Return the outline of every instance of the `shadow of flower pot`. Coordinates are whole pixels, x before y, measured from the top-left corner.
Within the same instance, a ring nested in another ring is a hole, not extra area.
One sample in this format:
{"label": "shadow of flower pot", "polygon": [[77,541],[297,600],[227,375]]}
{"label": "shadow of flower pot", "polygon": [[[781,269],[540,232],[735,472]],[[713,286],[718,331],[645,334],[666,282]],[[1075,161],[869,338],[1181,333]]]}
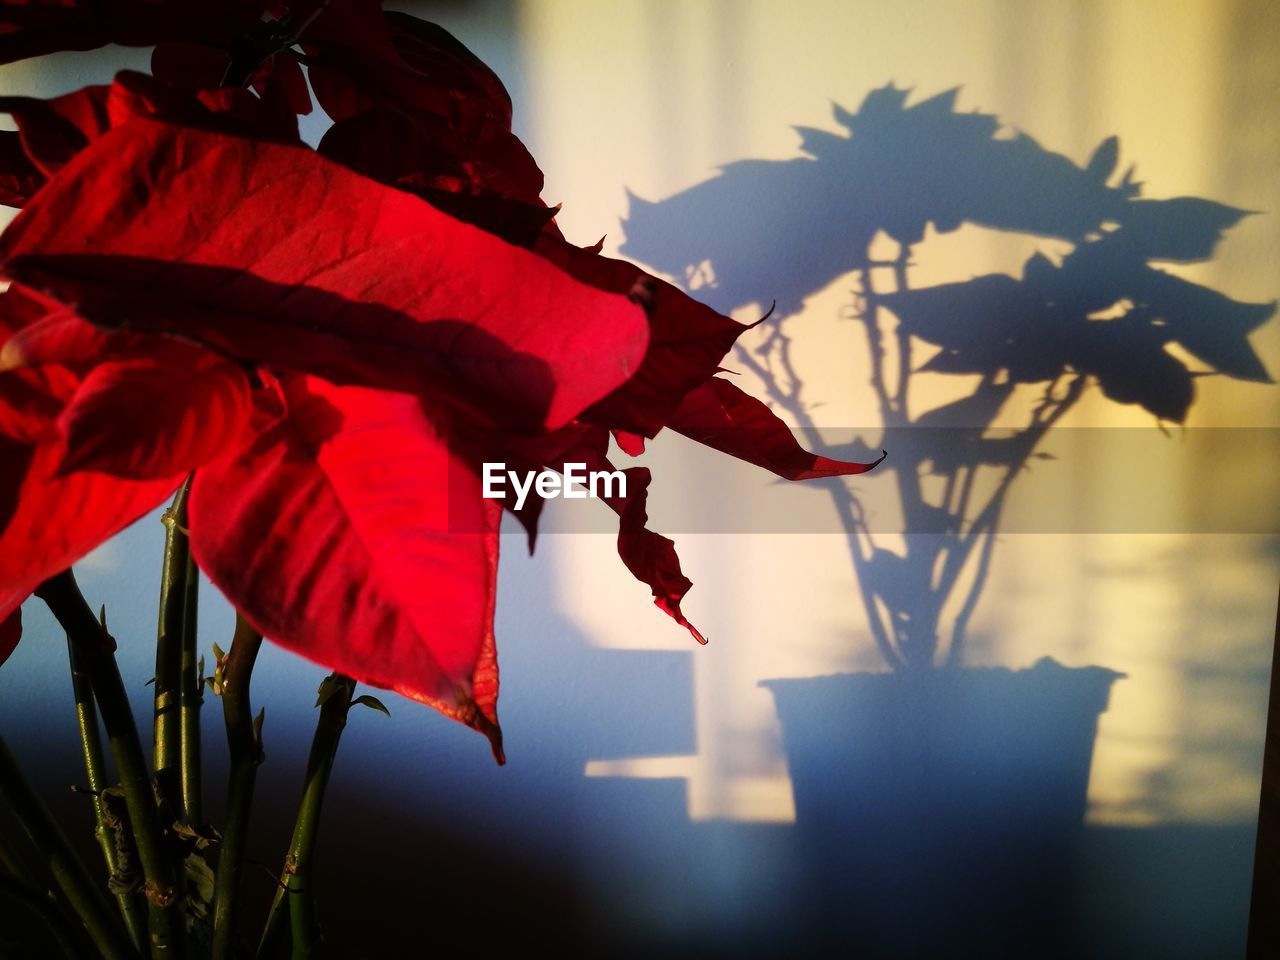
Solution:
{"label": "shadow of flower pot", "polygon": [[1052,956],[1055,927],[1064,920],[1071,893],[1072,860],[1083,825],[1098,716],[1107,709],[1111,687],[1123,675],[1101,667],[1067,668],[1046,657],[1029,669],[981,668],[842,675],[762,681],[775,697],[793,787],[798,831],[813,865],[815,930],[872,952],[879,946],[894,956],[928,955],[946,946],[951,955]]}

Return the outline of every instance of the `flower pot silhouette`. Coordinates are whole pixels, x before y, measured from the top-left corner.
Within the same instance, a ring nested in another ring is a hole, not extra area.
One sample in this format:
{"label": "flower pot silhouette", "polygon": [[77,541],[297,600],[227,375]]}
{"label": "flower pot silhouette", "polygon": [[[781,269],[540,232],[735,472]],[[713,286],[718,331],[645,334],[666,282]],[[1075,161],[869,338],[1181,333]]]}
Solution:
{"label": "flower pot silhouette", "polygon": [[848,936],[867,949],[878,943],[920,949],[963,942],[992,956],[1035,946],[1045,956],[1071,888],[1071,861],[1084,820],[1089,775],[1099,715],[1106,710],[1113,683],[1124,675],[1099,667],[1067,668],[1046,657],[1029,669],[980,668],[839,675],[762,681],[774,696],[793,788],[797,827],[812,865],[821,930]]}
{"label": "flower pot silhouette", "polygon": [[[656,203],[631,195],[622,252],[679,278],[700,298],[722,311],[775,302],[776,311],[752,341],[739,343],[733,358],[767,387],[769,401],[815,440],[818,424],[793,342],[806,301],[846,274],[853,292],[848,315],[866,335],[860,350],[883,434],[823,448],[831,456],[860,461],[889,450],[876,478],[891,489],[901,527],[885,530],[879,509],[843,482],[826,486],[848,540],[853,571],[850,594],[891,672],[763,681],[775,698],[794,789],[797,829],[809,847],[815,916],[806,937],[868,956],[1079,957],[1056,932],[1070,919],[1071,866],[1082,827],[1097,723],[1119,674],[1101,667],[1069,669],[1046,659],[1025,670],[963,668],[970,622],[984,592],[1009,492],[1021,475],[1052,456],[1040,444],[1089,390],[1147,412],[1157,424],[1186,424],[1202,375],[1272,382],[1249,337],[1276,313],[1276,304],[1242,302],[1163,267],[1207,260],[1247,211],[1198,197],[1145,198],[1132,166],[1121,172],[1119,138],[1107,137],[1082,164],[981,112],[957,112],[955,89],[911,104],[909,91],[889,86],[869,92],[856,111],[833,107],[838,132],[799,127],[803,157],[729,162],[717,175]],[[931,255],[931,240],[966,226],[1054,242],[1023,260],[1020,269],[920,287],[914,265]],[[920,387],[959,385],[964,395],[925,410]]]}

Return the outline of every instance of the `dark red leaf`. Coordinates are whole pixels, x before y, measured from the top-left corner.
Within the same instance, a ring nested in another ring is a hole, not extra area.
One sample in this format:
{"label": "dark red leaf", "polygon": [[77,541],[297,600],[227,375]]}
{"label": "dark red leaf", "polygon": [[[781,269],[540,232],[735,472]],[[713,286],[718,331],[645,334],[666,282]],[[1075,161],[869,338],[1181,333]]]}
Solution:
{"label": "dark red leaf", "polygon": [[231,60],[226,51],[202,43],[179,41],[170,41],[158,44],[152,52],[151,71],[153,76],[165,83],[192,96],[204,89],[217,88],[221,83]]}
{"label": "dark red leaf", "polygon": [[485,229],[520,247],[531,248],[558,211],[541,203],[515,199],[492,187],[492,178],[473,157],[474,150],[441,119],[429,117],[412,119],[388,108],[374,108],[335,123],[323,137],[317,151],[362,174],[421,197],[452,216]]}
{"label": "dark red leaf", "polygon": [[671,429],[713,448],[762,467],[790,481],[861,474],[873,468],[884,459],[884,455],[871,463],[857,463],[834,460],[807,452],[798,443],[789,428],[760,401],[745,393],[728,380],[714,378],[688,394],[668,424]]}
{"label": "dark red leaf", "polygon": [[410,123],[425,126],[456,164],[468,164],[476,185],[489,192],[537,206],[544,178],[529,152],[511,130],[511,102],[499,79],[459,42],[437,26],[400,13],[388,13],[380,28],[369,22],[358,4],[344,4],[341,10],[331,6],[305,33],[310,80],[317,99],[328,115],[338,123],[375,109],[387,109]]}
{"label": "dark red leaf", "polygon": [[22,146],[33,163],[45,176],[52,176],[95,138],[110,128],[111,122],[108,113],[108,86],[96,85],[48,100],[25,97],[0,97],[0,112],[11,114],[17,126]]}
{"label": "dark red leaf", "polygon": [[650,437],[661,429],[687,393],[712,377],[734,342],[748,327],[720,314],[667,283],[654,278],[628,262],[603,257],[544,232],[534,250],[576,278],[610,292],[632,295],[643,304],[650,323],[650,344],[637,375],[586,413],[586,420]]}
{"label": "dark red leaf", "polygon": [[18,128],[15,141],[6,141],[4,150],[18,154],[0,154],[0,191],[12,194],[9,205],[22,206],[35,190],[93,141],[111,129],[139,117],[153,117],[208,129],[288,143],[299,143],[297,118],[281,91],[269,90],[269,96],[257,97],[243,89],[203,89],[197,84],[176,87],[145,74],[122,70],[110,86],[92,86],[49,100],[24,97],[0,97],[0,112],[11,113]]}
{"label": "dark red leaf", "polygon": [[[657,606],[688,630],[697,641],[706,644],[706,639],[683,615],[680,604],[693,583],[683,575],[673,541],[648,529],[646,504],[651,475],[649,469],[637,467],[622,471],[626,476],[626,496],[603,497],[619,518],[618,553],[633,576],[650,587]],[[614,471],[615,467],[607,458],[608,431],[598,427],[584,427],[552,457],[543,462],[553,469],[562,471],[566,463],[584,463],[587,471]],[[535,516],[541,505],[531,494]]]}
{"label": "dark red leaf", "polygon": [[474,225],[501,238],[507,242],[526,249],[532,249],[546,229],[555,227],[552,222],[559,209],[530,204],[489,193],[473,193],[457,189],[455,184],[443,182],[442,178],[429,179],[413,176],[401,179],[396,186],[422,198],[444,212],[463,222]]}
{"label": "dark red leaf", "polygon": [[301,0],[289,4],[290,10],[298,22],[307,24],[299,39],[305,46],[342,47],[358,51],[369,57],[385,57],[391,50],[390,33],[381,9],[383,0]]}
{"label": "dark red leaf", "polygon": [[453,177],[460,186],[470,186],[470,180],[461,160],[457,156],[459,146],[444,119],[412,120],[391,109],[375,107],[335,122],[324,135],[317,149],[319,153],[363,175],[392,186],[404,178],[414,176],[430,179]]}
{"label": "dark red leaf", "polygon": [[650,586],[657,606],[688,630],[699,643],[706,644],[708,640],[683,616],[681,602],[693,584],[682,572],[673,541],[648,529],[646,503],[651,474],[647,468],[636,467],[626,470],[628,496],[610,504],[619,514],[618,552],[624,563],[636,578]]}
{"label": "dark red leaf", "polygon": [[442,27],[401,12],[387,11],[385,17],[392,42],[404,62],[420,74],[441,76],[447,70],[451,89],[458,91],[481,91],[492,113],[510,129],[512,117],[512,103],[505,86],[494,72],[463,44]]}
{"label": "dark red leaf", "polygon": [[211,43],[226,43],[260,21],[265,5],[261,0],[60,0],[0,0],[0,64],[59,51],[93,49],[111,43],[146,47],[166,40],[204,40]]}
{"label": "dark red leaf", "polygon": [[[177,41],[158,44],[152,54],[151,64],[152,74],[167,86],[189,98],[195,98],[204,92],[223,88],[232,59],[226,49],[199,43]],[[251,78],[249,85],[260,98],[282,108],[292,116],[309,114],[313,108],[305,76],[291,51],[280,51],[268,57]]]}
{"label": "dark red leaf", "polygon": [[265,74],[254,85],[254,89],[266,99],[277,96],[287,105],[292,113],[303,116],[308,115],[312,112],[313,106],[306,78],[299,64],[290,53],[282,52],[272,57],[265,66]]}
{"label": "dark red leaf", "polygon": [[21,143],[19,134],[15,131],[0,131],[0,204],[12,207],[23,207],[45,181],[45,177],[31,161]]}

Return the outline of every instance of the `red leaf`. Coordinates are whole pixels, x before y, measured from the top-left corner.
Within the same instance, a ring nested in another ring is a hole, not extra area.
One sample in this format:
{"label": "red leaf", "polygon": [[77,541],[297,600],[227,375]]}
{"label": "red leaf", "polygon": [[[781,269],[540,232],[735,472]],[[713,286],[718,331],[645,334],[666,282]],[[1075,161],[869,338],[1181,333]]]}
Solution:
{"label": "red leaf", "polygon": [[67,399],[77,386],[78,379],[67,371],[57,368],[44,368],[38,371],[0,371],[0,436],[25,444],[37,444],[57,440],[60,432],[56,421]]}
{"label": "red leaf", "polygon": [[282,52],[270,58],[265,67],[265,75],[254,84],[254,89],[265,98],[279,97],[295,115],[305,116],[312,112],[313,106],[306,77],[297,61],[287,52]]}
{"label": "red leaf", "polygon": [[387,25],[382,12],[382,0],[302,0],[296,3],[291,1],[289,5],[293,14],[307,25],[300,38],[304,45],[338,46],[358,50],[371,57],[386,56],[390,50],[390,38]]}
{"label": "red leaf", "polygon": [[136,479],[167,478],[189,470],[213,457],[245,429],[250,409],[249,381],[242,369],[197,346],[165,336],[99,329],[57,302],[14,283],[0,298],[0,331],[13,331],[0,341],[0,432],[31,443],[66,439],[66,459],[60,471],[85,468]]}
{"label": "red leaf", "polygon": [[58,51],[92,49],[112,43],[145,47],[166,40],[197,39],[216,44],[225,43],[259,21],[265,5],[261,0],[67,0],[46,2],[23,0],[1,0],[0,5],[0,64]]}
{"label": "red leaf", "polygon": [[[636,578],[650,587],[656,605],[689,631],[698,642],[705,644],[707,639],[682,615],[681,603],[693,583],[683,575],[673,541],[648,529],[646,504],[651,475],[647,468],[636,467],[623,471],[627,478],[625,496],[605,497],[606,503],[619,516],[618,552],[625,565]],[[608,433],[602,428],[586,428],[579,432],[574,443],[544,462],[553,469],[563,471],[565,463],[584,463],[587,471],[613,471],[615,467],[606,456]],[[532,512],[535,522],[542,503],[531,494],[522,514]]]}
{"label": "red leaf", "polygon": [[[110,130],[138,117],[155,117],[182,124],[285,143],[299,142],[297,117],[288,103],[289,92],[268,83],[261,98],[239,88],[202,89],[198,80],[176,86],[134,71],[120,71],[110,86],[92,86],[49,100],[24,97],[0,97],[0,112],[11,113],[19,132],[7,134],[0,156],[0,200],[21,207],[44,182],[92,142]],[[208,48],[198,45],[186,45],[205,52]]]}
{"label": "red leaf", "polygon": [[110,128],[111,122],[108,113],[108,87],[99,85],[89,87],[48,100],[25,97],[0,97],[0,111],[11,114],[17,126],[22,145],[35,166],[46,176],[52,176],[92,140]]}
{"label": "red leaf", "polygon": [[590,250],[579,248],[545,232],[534,249],[576,278],[610,292],[634,295],[645,307],[650,326],[650,344],[637,375],[594,407],[584,417],[590,421],[652,437],[661,429],[686,394],[712,377],[734,342],[748,327],[720,314],[667,283],[656,279],[630,263],[601,256]]}
{"label": "red leaf", "polygon": [[[29,590],[48,576],[61,572],[93,548],[162,501],[178,485],[182,472],[138,482],[118,480],[90,470],[65,470],[68,448],[56,421],[81,385],[81,378],[71,370],[51,361],[35,366],[0,370],[0,483],[0,597],[7,590]],[[0,358],[11,358],[10,341],[43,321],[39,319],[46,310],[45,320],[65,319],[65,308],[16,284],[0,295]]]}
{"label": "red leaf", "polygon": [[20,351],[13,349],[16,342],[34,326],[39,326],[45,310],[52,309],[48,301],[14,283],[8,290],[0,294],[0,434],[23,443],[34,444],[57,439],[59,435],[56,419],[79,385],[79,378],[71,371],[54,363],[43,363],[33,368],[21,368],[15,361],[20,360]]}
{"label": "red leaf", "polygon": [[247,360],[310,370],[334,380],[421,389],[510,425],[558,427],[623,383],[639,365],[648,340],[644,315],[633,304],[574,281],[535,256],[441,213],[423,201],[367,180],[305,150],[139,120],[109,132],[84,151],[27,206],[0,240],[0,257],[9,276],[50,290],[95,323],[175,331]]}
{"label": "red leaf", "polygon": [[26,2],[22,0],[5,0],[0,6],[0,62],[6,63],[61,50],[87,50],[111,42],[110,29],[91,12],[76,9],[77,4]]}
{"label": "red leaf", "polygon": [[199,43],[179,41],[170,41],[157,44],[152,53],[150,64],[152,76],[193,96],[201,90],[218,87],[221,83],[230,61],[227,51]]}
{"label": "red leaf", "polygon": [[400,12],[380,12],[380,4],[333,0],[301,37],[308,51],[311,80],[321,105],[336,122],[377,106],[391,106],[408,116],[448,118],[474,130],[481,126],[510,132],[512,108],[510,98],[498,77],[459,41],[439,26]]}
{"label": "red leaf", "polygon": [[884,459],[884,455],[871,463],[844,462],[815,455],[800,447],[789,428],[760,401],[745,393],[731,382],[721,378],[714,378],[687,395],[667,425],[672,429],[713,448],[766,469],[785,479],[800,480],[860,474],[873,468]]}
{"label": "red leaf", "polygon": [[545,229],[554,229],[553,220],[559,209],[526,203],[490,193],[473,193],[455,189],[442,178],[423,178],[413,176],[403,178],[394,185],[422,198],[449,215],[485,230],[514,245],[531,250]]}
{"label": "red leaf", "polygon": [[146,353],[103,362],[90,371],[59,419],[66,440],[67,454],[60,471],[88,468],[132,479],[154,479],[174,476],[211,460],[240,436],[249,422],[250,392],[248,379],[242,369],[196,346],[156,337]]}
{"label": "red leaf", "polygon": [[0,293],[0,342],[28,326],[63,308],[60,302],[20,284],[11,284]]}
{"label": "red leaf", "polygon": [[706,644],[707,640],[681,612],[681,602],[693,584],[682,572],[673,541],[648,529],[646,503],[651,476],[649,469],[636,467],[626,470],[628,496],[609,503],[619,514],[618,552],[623,562],[636,578],[650,586],[657,606],[688,630],[699,643]]}
{"label": "red leaf", "polygon": [[392,41],[404,62],[422,75],[440,77],[448,74],[450,90],[482,93],[487,108],[510,129],[512,117],[512,103],[505,86],[494,72],[463,44],[442,27],[401,12],[388,11],[384,14]]}
{"label": "red leaf", "polygon": [[413,176],[428,178],[455,177],[460,183],[467,178],[466,170],[455,152],[456,140],[443,119],[414,121],[389,108],[372,108],[335,122],[324,135],[317,149],[319,153],[379,182],[395,186],[402,178]]}
{"label": "red leaf", "polygon": [[645,437],[622,430],[612,430],[612,435],[619,448],[630,457],[640,457],[645,451]]}
{"label": "red leaf", "polygon": [[[135,346],[147,337],[127,331],[111,331],[96,327],[66,307],[61,305],[51,308],[48,314],[15,330],[0,348],[0,371],[10,371],[24,368],[31,369],[47,365],[58,365],[84,373],[103,358],[113,352],[122,339]],[[3,297],[4,304],[25,291],[22,286],[15,283]]]}
{"label": "red leaf", "polygon": [[31,586],[65,569],[120,530],[164,501],[179,486],[181,475],[163,479],[139,481],[122,480],[89,470],[58,473],[67,451],[61,441],[31,445],[0,436],[0,460],[6,467],[0,474],[0,590]]}
{"label": "red leaf", "polygon": [[0,131],[0,204],[12,207],[22,207],[45,182],[45,178],[31,161],[21,143],[19,134],[14,131]]}
{"label": "red leaf", "polygon": [[344,6],[328,9],[305,34],[310,78],[318,102],[338,124],[371,110],[385,109],[399,116],[404,123],[426,126],[434,142],[457,164],[468,164],[477,186],[507,198],[538,205],[544,177],[529,152],[511,130],[511,101],[497,76],[458,41],[441,28],[405,14],[387,12],[384,23],[375,24]]}
{"label": "red leaf", "polygon": [[[156,115],[193,125],[290,143],[299,141],[297,116],[311,113],[312,106],[305,78],[290,52],[279,52],[267,58],[249,83],[254,93],[242,88],[222,85],[231,61],[226,51],[197,43],[174,42],[157,45],[152,56],[153,77],[127,71],[118,74],[112,92],[125,87],[139,103],[130,104],[131,115]],[[117,125],[128,117],[117,117]]]}
{"label": "red leaf", "polygon": [[440,118],[411,119],[387,108],[375,108],[334,123],[322,139],[317,151],[364,175],[423,198],[447,214],[488,231],[517,246],[532,248],[559,208],[548,208],[537,199],[531,202],[512,198],[501,182],[496,183],[491,170],[474,159],[475,151]]}
{"label": "red leaf", "polygon": [[288,414],[241,452],[225,456],[197,472],[190,503],[192,549],[202,569],[267,636],[290,649],[363,682],[396,690],[486,733],[500,757],[500,735],[496,721],[497,674],[492,629],[495,594],[500,506],[481,497],[478,477],[451,452],[416,398],[401,393],[331,385],[316,378],[291,375],[283,378]]}

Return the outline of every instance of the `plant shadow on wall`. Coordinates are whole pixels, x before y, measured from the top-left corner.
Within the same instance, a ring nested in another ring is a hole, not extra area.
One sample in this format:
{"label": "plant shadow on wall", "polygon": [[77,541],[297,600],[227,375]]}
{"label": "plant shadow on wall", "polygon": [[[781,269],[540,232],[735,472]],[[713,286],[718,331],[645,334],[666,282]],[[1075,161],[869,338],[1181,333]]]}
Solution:
{"label": "plant shadow on wall", "polygon": [[[851,271],[884,438],[838,451],[857,460],[884,446],[905,534],[889,547],[857,494],[843,482],[828,485],[849,539],[859,601],[890,672],[768,681],[781,719],[801,838],[812,842],[820,930],[849,933],[861,947],[900,956],[947,947],[952,955],[1017,956],[1078,955],[1069,941],[1073,859],[1078,855],[1097,721],[1120,674],[1102,667],[1066,668],[1046,658],[1025,670],[962,668],[967,627],[984,590],[1006,499],[1020,475],[1042,457],[1041,440],[1091,388],[1118,404],[1137,405],[1162,423],[1183,424],[1194,401],[1196,377],[1211,373],[1266,383],[1271,381],[1248,336],[1275,313],[1275,304],[1243,303],[1155,266],[1210,260],[1220,239],[1247,212],[1201,198],[1144,199],[1132,170],[1118,172],[1119,139],[1108,137],[1082,166],[1025,136],[1002,131],[994,115],[955,112],[956,90],[908,106],[908,91],[889,86],[871,92],[856,112],[833,108],[841,133],[801,127],[803,159],[734,161],[716,177],[657,203],[632,196],[622,252],[681,279],[723,312],[776,297],[779,316],[758,343],[737,349],[737,360],[765,382],[775,405],[812,433],[815,426],[789,334],[806,299]],[[947,234],[967,225],[1064,243],[1070,250],[1058,260],[1039,252],[1023,263],[1020,278],[999,273],[933,286],[911,287],[911,268],[927,233]],[[921,411],[910,402],[927,379],[940,377],[968,390],[958,399]],[[736,248],[698,235],[703,226],[715,235],[751,238]]]}

